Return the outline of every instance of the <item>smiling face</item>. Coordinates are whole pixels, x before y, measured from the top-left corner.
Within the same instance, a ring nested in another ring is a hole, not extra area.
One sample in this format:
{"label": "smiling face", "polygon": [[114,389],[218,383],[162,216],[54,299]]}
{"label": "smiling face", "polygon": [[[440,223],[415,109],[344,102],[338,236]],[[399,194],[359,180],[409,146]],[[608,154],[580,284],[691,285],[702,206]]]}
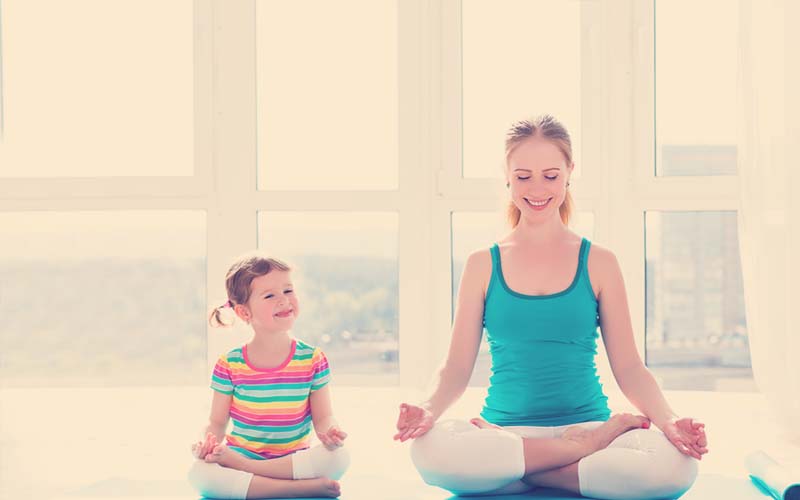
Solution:
{"label": "smiling face", "polygon": [[565,156],[556,144],[551,141],[537,136],[526,139],[517,145],[509,155],[506,167],[506,178],[509,185],[511,197],[514,204],[520,211],[523,217],[530,219],[545,219],[551,217],[559,217],[559,208],[566,198],[566,185],[573,168],[572,164],[568,165]]}
{"label": "smiling face", "polygon": [[267,333],[278,332],[285,332],[290,330],[299,312],[298,301],[294,290],[289,271],[273,270],[266,274],[254,278],[250,285],[251,293],[246,305],[236,305],[236,312],[239,317],[251,324],[254,330]]}

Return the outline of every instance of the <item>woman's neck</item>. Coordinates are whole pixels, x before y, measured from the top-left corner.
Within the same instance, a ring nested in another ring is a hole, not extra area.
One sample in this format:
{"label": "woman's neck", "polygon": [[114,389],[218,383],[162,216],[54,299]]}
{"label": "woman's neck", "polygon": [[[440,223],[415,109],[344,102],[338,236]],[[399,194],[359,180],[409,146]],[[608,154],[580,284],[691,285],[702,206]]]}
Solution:
{"label": "woman's neck", "polygon": [[521,217],[519,222],[512,232],[512,238],[523,244],[537,246],[543,245],[546,246],[563,240],[570,232],[566,225],[561,221],[560,217],[555,217],[541,221],[534,221]]}

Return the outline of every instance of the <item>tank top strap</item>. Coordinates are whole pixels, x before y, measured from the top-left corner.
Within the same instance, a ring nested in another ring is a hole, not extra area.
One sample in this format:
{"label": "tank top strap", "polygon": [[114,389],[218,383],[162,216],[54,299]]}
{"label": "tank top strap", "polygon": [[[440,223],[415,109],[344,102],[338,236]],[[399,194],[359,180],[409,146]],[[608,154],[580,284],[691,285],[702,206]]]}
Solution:
{"label": "tank top strap", "polygon": [[580,264],[579,262],[580,270],[580,274],[579,278],[585,288],[590,294],[592,299],[596,299],[590,281],[588,269],[588,259],[591,243],[586,237],[582,238],[580,253]]}
{"label": "tank top strap", "polygon": [[500,278],[499,273],[501,272],[500,267],[500,256],[499,245],[495,242],[490,248],[491,257],[492,261],[492,269],[489,283],[488,285],[485,299],[488,299],[493,289],[501,285],[498,284]]}

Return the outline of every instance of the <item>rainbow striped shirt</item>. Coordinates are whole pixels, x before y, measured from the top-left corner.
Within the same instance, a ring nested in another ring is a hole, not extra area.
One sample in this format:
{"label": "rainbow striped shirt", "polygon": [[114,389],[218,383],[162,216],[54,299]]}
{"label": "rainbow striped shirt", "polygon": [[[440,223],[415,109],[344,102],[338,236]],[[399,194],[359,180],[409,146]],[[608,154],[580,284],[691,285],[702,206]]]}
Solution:
{"label": "rainbow striped shirt", "polygon": [[246,346],[234,349],[219,358],[212,374],[211,388],[219,392],[232,395],[230,414],[233,424],[232,432],[226,435],[227,446],[253,459],[269,459],[285,455],[309,447],[312,422],[309,394],[320,389],[329,382],[330,374],[327,359],[321,350],[296,339],[292,341],[290,354],[280,366],[269,369],[257,369],[248,362]]}

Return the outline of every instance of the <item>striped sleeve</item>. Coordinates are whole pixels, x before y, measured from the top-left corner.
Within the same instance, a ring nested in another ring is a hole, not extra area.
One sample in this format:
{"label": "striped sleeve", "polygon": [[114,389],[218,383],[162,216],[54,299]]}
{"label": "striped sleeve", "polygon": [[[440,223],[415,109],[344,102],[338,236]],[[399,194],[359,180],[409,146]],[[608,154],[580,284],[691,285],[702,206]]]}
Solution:
{"label": "striped sleeve", "polygon": [[233,394],[233,384],[231,378],[231,373],[226,355],[222,355],[218,360],[213,371],[211,383],[211,388],[223,394]]}
{"label": "striped sleeve", "polygon": [[314,350],[312,361],[312,366],[313,374],[311,384],[311,392],[316,391],[327,385],[330,380],[330,371],[327,359],[323,352],[318,348]]}

